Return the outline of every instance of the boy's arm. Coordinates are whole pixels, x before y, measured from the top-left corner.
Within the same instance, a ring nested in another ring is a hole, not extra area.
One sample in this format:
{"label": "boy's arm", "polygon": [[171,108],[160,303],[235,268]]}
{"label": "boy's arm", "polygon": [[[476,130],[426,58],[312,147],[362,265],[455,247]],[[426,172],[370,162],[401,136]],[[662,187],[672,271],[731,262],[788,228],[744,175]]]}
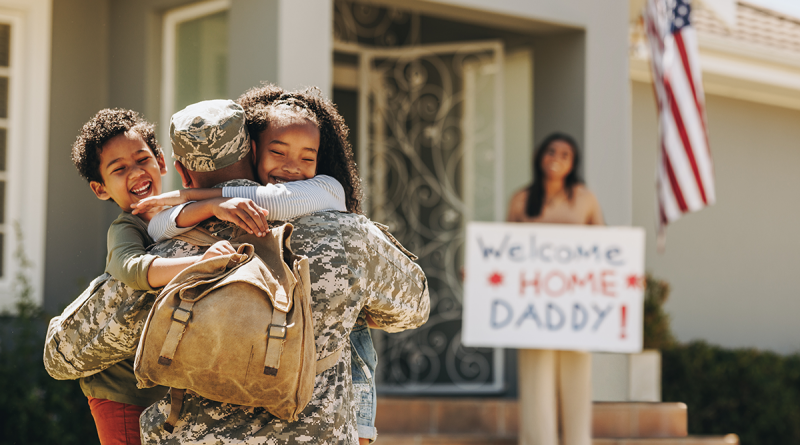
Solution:
{"label": "boy's arm", "polygon": [[[125,221],[115,221],[109,229],[108,236],[108,249],[109,253],[106,268],[107,272],[128,286],[136,290],[152,291],[167,284],[178,274],[186,268],[203,259],[227,253],[233,253],[233,249],[224,247],[224,243],[217,243],[202,256],[193,256],[181,258],[163,258],[147,253],[144,246],[152,244],[140,228],[135,227],[133,223]],[[215,248],[219,244],[223,247]]]}
{"label": "boy's arm", "polygon": [[256,204],[269,210],[269,220],[285,221],[307,214],[325,210],[347,211],[346,207],[343,187],[338,181],[328,175],[319,175],[307,180],[295,181],[282,184],[268,184],[264,186],[253,187],[222,187],[223,196],[246,198],[253,200]]}
{"label": "boy's arm", "polygon": [[117,219],[109,228],[107,235],[107,243],[108,253],[105,271],[134,290],[153,291],[154,287],[148,282],[148,271],[151,265],[158,257],[146,252],[145,247],[151,243],[147,236],[143,232],[143,228],[138,228],[131,222]]}

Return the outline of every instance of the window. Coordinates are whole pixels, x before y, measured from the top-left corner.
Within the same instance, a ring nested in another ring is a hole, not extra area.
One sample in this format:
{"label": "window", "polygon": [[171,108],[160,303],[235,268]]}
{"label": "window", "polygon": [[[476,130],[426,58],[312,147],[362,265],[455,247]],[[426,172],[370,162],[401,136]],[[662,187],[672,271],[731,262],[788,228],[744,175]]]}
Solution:
{"label": "window", "polygon": [[[216,0],[191,5],[168,11],[164,16],[163,33],[162,88],[159,139],[165,148],[168,164],[170,164],[171,156],[169,141],[169,122],[171,115],[190,104],[203,100],[224,98],[228,97],[227,79],[228,59],[228,11],[230,7],[230,0]],[[164,191],[181,188],[180,178],[172,168],[168,168],[168,176],[164,182]]]}
{"label": "window", "polygon": [[[24,2],[9,0],[0,0],[0,310],[12,309],[18,292],[15,286],[19,274],[23,274],[30,285],[34,302],[41,303],[44,283],[44,251],[46,202],[49,99],[51,0],[31,0]],[[19,247],[30,263],[24,264],[15,257]],[[17,243],[17,230],[22,237],[24,244]]]}

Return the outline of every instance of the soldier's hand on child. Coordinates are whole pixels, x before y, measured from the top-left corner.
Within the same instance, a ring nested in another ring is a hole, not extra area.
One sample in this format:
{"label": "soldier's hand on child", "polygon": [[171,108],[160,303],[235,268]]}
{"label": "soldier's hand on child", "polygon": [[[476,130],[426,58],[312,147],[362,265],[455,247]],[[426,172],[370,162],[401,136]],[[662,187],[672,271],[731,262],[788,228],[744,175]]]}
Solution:
{"label": "soldier's hand on child", "polygon": [[182,204],[188,202],[189,200],[183,190],[177,190],[148,197],[130,205],[133,209],[132,214],[145,213],[158,207],[173,206]]}
{"label": "soldier's hand on child", "polygon": [[269,228],[267,220],[268,211],[249,199],[243,198],[213,198],[212,212],[218,219],[230,222],[235,224],[249,233],[259,236],[265,236]]}
{"label": "soldier's hand on child", "polygon": [[219,256],[231,254],[236,253],[236,249],[234,249],[230,242],[223,240],[216,243],[209,247],[209,248],[201,258],[201,261],[205,260]]}

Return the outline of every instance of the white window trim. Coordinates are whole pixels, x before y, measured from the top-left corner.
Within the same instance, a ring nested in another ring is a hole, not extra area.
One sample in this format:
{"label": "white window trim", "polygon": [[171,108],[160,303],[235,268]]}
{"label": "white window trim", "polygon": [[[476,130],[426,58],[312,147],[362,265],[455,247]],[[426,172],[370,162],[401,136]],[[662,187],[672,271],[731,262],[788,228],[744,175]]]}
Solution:
{"label": "white window trim", "polygon": [[[162,63],[160,124],[158,137],[164,151],[165,159],[170,165],[172,162],[169,129],[170,117],[176,112],[174,99],[175,91],[177,28],[179,24],[205,16],[231,9],[231,0],[212,0],[200,3],[192,4],[167,11],[164,15],[162,33]],[[176,173],[174,168],[168,167],[168,172],[163,182],[163,192],[172,190],[173,178]]]}
{"label": "white window trim", "polygon": [[[32,263],[31,268],[25,272],[33,288],[33,301],[39,304],[43,302],[44,286],[45,233],[49,122],[51,38],[52,8],[51,0],[0,0],[0,19],[12,24],[10,72],[9,109],[7,152],[7,179],[5,248],[3,253],[4,275],[0,280],[0,309],[12,309],[15,301],[14,286],[15,276],[20,271],[14,257],[17,246],[14,222],[18,221],[23,231],[25,254]],[[24,178],[35,178],[32,182]]]}

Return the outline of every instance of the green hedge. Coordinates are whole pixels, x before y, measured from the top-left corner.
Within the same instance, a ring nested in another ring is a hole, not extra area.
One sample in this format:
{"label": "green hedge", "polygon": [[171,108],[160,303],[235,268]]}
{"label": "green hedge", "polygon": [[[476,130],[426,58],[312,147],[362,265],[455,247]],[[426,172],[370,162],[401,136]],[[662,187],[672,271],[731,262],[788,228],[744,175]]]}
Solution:
{"label": "green hedge", "polygon": [[786,356],[752,349],[726,349],[701,342],[694,342],[689,344],[677,345],[662,350],[662,392],[664,401],[679,401],[688,404],[689,434],[719,434],[738,433],[742,444],[800,444],[800,353]]}
{"label": "green hedge", "polygon": [[689,433],[693,435],[722,435],[732,433],[738,434],[742,444],[800,444],[800,354],[784,355],[750,349],[727,349],[700,342],[681,344],[675,341],[669,327],[669,316],[661,309],[669,294],[669,284],[648,276],[645,297],[644,343],[646,348],[656,348],[662,350],[662,397],[664,401],[685,402],[688,407]]}
{"label": "green hedge", "polygon": [[69,445],[100,444],[86,398],[83,394],[77,381],[56,381],[47,374],[42,361],[42,354],[45,325],[40,318],[24,315],[19,317],[1,316],[0,322],[0,400],[0,445],[54,444]]}

